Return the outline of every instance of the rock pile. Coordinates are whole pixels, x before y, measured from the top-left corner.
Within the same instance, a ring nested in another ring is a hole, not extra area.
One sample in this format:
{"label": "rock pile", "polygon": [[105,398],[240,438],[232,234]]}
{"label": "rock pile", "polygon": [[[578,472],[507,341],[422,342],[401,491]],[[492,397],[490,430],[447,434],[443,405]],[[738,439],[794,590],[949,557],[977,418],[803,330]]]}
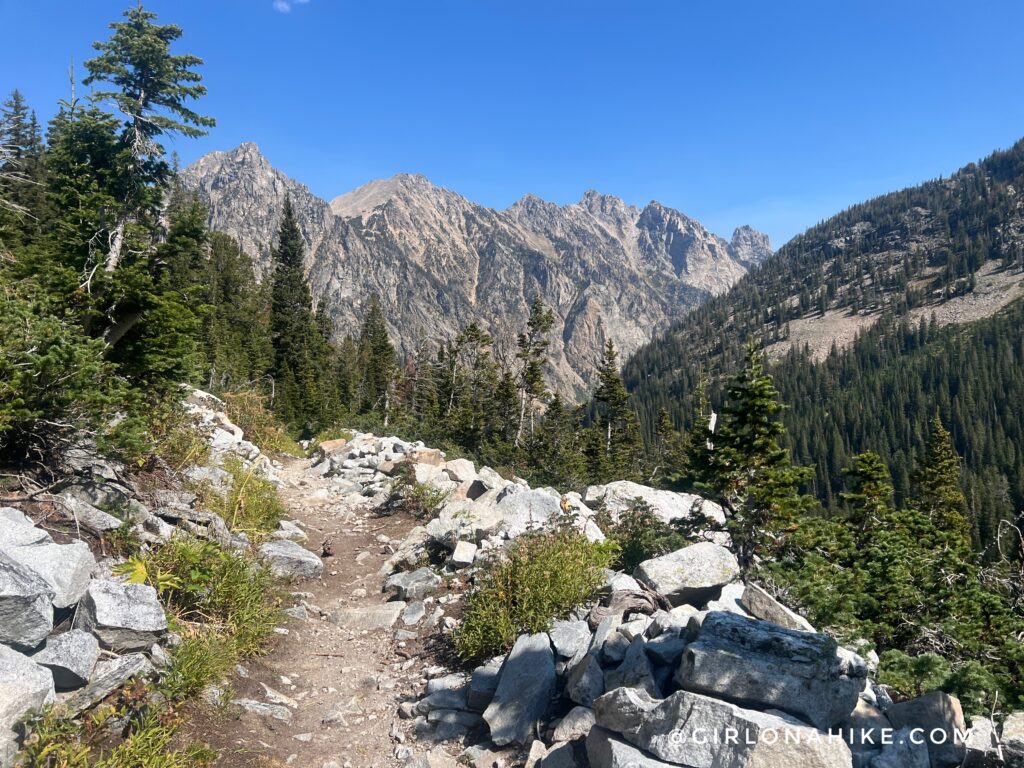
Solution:
{"label": "rock pile", "polygon": [[[437,672],[420,699],[402,704],[399,715],[411,720],[419,740],[463,742],[463,759],[476,768],[525,764],[541,768],[609,768],[785,766],[851,768],[990,766],[1001,748],[992,722],[976,717],[968,729],[955,697],[936,693],[897,704],[869,677],[878,657],[864,658],[814,628],[760,585],[741,582],[739,564],[720,535],[707,534],[705,540],[640,564],[633,574],[609,573],[604,597],[599,604],[581,607],[571,619],[554,622],[547,633],[520,636],[510,652],[466,674]],[[407,462],[418,481],[449,494],[435,518],[411,531],[382,570],[386,590],[408,605],[457,600],[455,593],[437,597],[443,577],[474,566],[478,558],[528,530],[542,528],[564,514],[593,541],[604,538],[594,519],[598,506],[617,516],[639,497],[666,522],[700,515],[721,523],[722,509],[698,497],[620,482],[565,495],[499,477],[492,470],[444,460],[443,454],[397,441],[358,437],[323,458],[322,472],[357,481],[350,473],[361,473],[371,495]],[[1015,719],[1003,726],[1003,754],[1015,748]],[[447,552],[440,565],[424,568],[428,553]],[[413,635],[399,628],[396,640]]]}
{"label": "rock pile", "polygon": [[[73,715],[94,705],[133,678],[149,676],[167,659],[166,649],[179,639],[168,631],[165,613],[152,586],[130,583],[114,574],[115,560],[97,560],[89,543],[95,536],[123,529],[145,546],[165,543],[179,529],[228,547],[247,547],[246,537],[232,534],[221,517],[200,507],[196,494],[181,490],[139,491],[124,466],[100,457],[89,445],[77,445],[62,455],[59,470],[65,474],[59,493],[51,497],[51,509],[35,501],[24,508],[0,507],[0,768],[11,765],[17,746],[16,724],[28,713],[51,703],[60,703]],[[185,403],[199,425],[205,429],[212,449],[208,465],[190,470],[191,477],[225,489],[231,478],[219,466],[229,453],[248,465],[258,464],[265,475],[273,477],[274,467],[223,413],[223,403],[208,394],[193,390]],[[284,547],[296,545],[284,539],[269,543],[263,555],[274,572],[290,576],[317,576],[322,565],[316,556],[303,549],[301,557]],[[64,519],[63,530],[50,533],[25,512],[38,508],[34,515],[44,520],[48,514]]]}

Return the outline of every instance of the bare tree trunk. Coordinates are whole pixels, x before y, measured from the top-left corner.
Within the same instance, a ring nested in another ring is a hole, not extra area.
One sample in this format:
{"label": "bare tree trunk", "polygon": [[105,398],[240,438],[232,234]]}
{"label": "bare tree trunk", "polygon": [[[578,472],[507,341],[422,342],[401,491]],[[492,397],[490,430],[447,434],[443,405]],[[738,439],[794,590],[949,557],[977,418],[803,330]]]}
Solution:
{"label": "bare tree trunk", "polygon": [[121,262],[127,225],[127,215],[121,215],[118,219],[111,233],[110,240],[110,245],[105,263],[105,270],[108,274],[115,272]]}
{"label": "bare tree trunk", "polygon": [[525,420],[526,402],[526,391],[524,388],[521,392],[521,398],[520,411],[514,443],[515,447],[519,447],[521,442],[522,434]]}
{"label": "bare tree trunk", "polygon": [[104,332],[104,340],[108,346],[114,346],[128,333],[141,318],[141,312],[132,312],[116,322]]}

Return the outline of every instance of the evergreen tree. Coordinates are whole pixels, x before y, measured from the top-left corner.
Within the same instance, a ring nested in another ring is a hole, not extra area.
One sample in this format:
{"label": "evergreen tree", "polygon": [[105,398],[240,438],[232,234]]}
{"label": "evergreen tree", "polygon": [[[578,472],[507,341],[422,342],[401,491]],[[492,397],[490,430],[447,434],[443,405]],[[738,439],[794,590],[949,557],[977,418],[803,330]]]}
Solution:
{"label": "evergreen tree", "polygon": [[951,435],[936,415],[932,420],[929,439],[921,466],[912,478],[915,488],[915,506],[928,520],[938,539],[949,546],[961,548],[969,546],[971,539],[971,528],[966,516],[966,499],[963,492],[961,462],[952,444]]}
{"label": "evergreen tree", "polygon": [[360,408],[361,413],[377,412],[382,418],[385,426],[389,424],[393,406],[392,397],[395,377],[398,371],[397,355],[389,337],[383,313],[377,297],[372,297],[361,327],[358,348],[359,361],[362,370]]}
{"label": "evergreen tree", "polygon": [[141,4],[124,12],[126,21],[111,23],[112,35],[110,40],[94,43],[99,55],[85,62],[88,74],[83,84],[108,83],[113,89],[96,91],[93,98],[113,102],[126,119],[122,137],[125,183],[118,198],[118,214],[110,232],[105,268],[108,273],[120,266],[128,225],[160,202],[160,191],[168,182],[171,171],[158,140],[161,136],[179,134],[192,138],[202,136],[216,121],[192,110],[187,103],[207,93],[195,68],[203,61],[194,55],[172,55],[169,46],[183,34],[179,26],[155,24],[156,14],[146,11]]}
{"label": "evergreen tree", "polygon": [[304,244],[290,199],[286,199],[279,228],[277,245],[273,253],[274,262],[273,283],[270,312],[270,332],[274,351],[273,374],[276,389],[274,401],[275,410],[285,422],[311,435],[324,426],[330,405],[326,400],[330,350],[324,345],[323,332],[313,312],[311,293],[304,274]]}
{"label": "evergreen tree", "polygon": [[603,448],[591,470],[593,477],[615,476],[620,479],[640,480],[643,449],[635,414],[630,403],[630,397],[619,372],[618,354],[610,338],[606,342],[601,363],[597,372],[597,384],[593,397],[597,407],[596,423],[602,434]]}
{"label": "evergreen tree", "polygon": [[808,499],[801,494],[800,487],[810,476],[810,471],[792,465],[787,451],[780,444],[786,432],[778,417],[782,408],[771,376],[765,372],[761,353],[750,344],[745,369],[733,378],[728,388],[728,397],[717,429],[699,465],[704,467],[699,482],[713,491],[727,513],[727,526],[743,571],[748,572],[763,558],[779,547],[785,534],[808,505]]}
{"label": "evergreen tree", "polygon": [[518,383],[520,406],[514,443],[517,448],[521,444],[527,413],[530,417],[531,434],[534,426],[534,404],[546,391],[544,373],[550,341],[549,336],[554,323],[554,313],[544,305],[539,296],[535,296],[531,304],[526,332],[518,334],[516,357],[520,364]]}

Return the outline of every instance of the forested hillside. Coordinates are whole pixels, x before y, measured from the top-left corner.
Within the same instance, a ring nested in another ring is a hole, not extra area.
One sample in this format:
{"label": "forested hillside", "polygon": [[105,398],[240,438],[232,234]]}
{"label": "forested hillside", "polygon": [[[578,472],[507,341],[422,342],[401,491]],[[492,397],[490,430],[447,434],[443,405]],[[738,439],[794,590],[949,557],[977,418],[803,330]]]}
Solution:
{"label": "forested hillside", "polygon": [[836,510],[850,457],[867,449],[880,453],[891,468],[898,499],[909,492],[911,465],[921,454],[930,419],[937,414],[949,428],[966,467],[964,482],[978,545],[992,545],[998,519],[1013,519],[1024,503],[1020,402],[1024,307],[1014,302],[1024,278],[1024,204],[1018,191],[1024,182],[1024,141],[1013,146],[953,175],[857,205],[795,238],[728,292],[694,311],[665,336],[642,349],[626,363],[624,373],[649,436],[663,408],[678,426],[692,425],[700,380],[708,378],[712,402],[720,402],[722,375],[738,368],[746,340],[758,341],[776,361],[772,369],[787,409],[785,417],[795,461],[815,468],[811,489],[829,509]]}

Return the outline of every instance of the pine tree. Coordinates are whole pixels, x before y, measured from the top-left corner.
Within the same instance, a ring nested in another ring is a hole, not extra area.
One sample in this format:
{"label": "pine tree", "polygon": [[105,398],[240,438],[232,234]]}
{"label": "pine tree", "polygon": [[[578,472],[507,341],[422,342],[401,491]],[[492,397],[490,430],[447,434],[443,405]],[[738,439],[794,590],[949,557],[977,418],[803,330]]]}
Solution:
{"label": "pine tree", "polygon": [[119,209],[115,223],[111,229],[105,265],[106,272],[113,272],[120,266],[128,226],[141,214],[159,203],[161,190],[169,180],[171,170],[158,139],[163,136],[179,134],[192,138],[202,136],[216,121],[192,110],[187,103],[207,93],[201,77],[194,69],[203,61],[194,55],[171,55],[170,47],[183,33],[177,25],[155,25],[156,14],[146,11],[141,4],[124,12],[126,21],[111,23],[113,34],[109,40],[93,44],[99,55],[84,62],[89,74],[82,84],[109,83],[114,89],[97,91],[93,96],[97,101],[110,100],[126,118],[122,141],[125,151],[123,172],[126,182],[118,199]]}
{"label": "pine tree", "polygon": [[761,353],[752,344],[748,348],[745,369],[734,377],[728,386],[728,397],[704,463],[709,468],[705,480],[714,491],[727,513],[727,524],[741,567],[747,573],[780,545],[789,528],[806,509],[809,500],[801,494],[800,487],[810,476],[810,470],[792,465],[787,450],[780,445],[786,430],[778,419],[782,406],[770,375],[765,372]]}
{"label": "pine tree", "polygon": [[377,297],[372,297],[361,327],[358,346],[360,363],[362,372],[360,409],[362,413],[376,412],[382,417],[385,427],[389,424],[393,405],[392,398],[395,377],[398,371],[397,356],[389,337],[383,313]]}
{"label": "pine tree", "polygon": [[527,414],[529,414],[532,434],[534,422],[534,406],[536,401],[543,396],[546,391],[544,368],[547,362],[547,353],[550,343],[549,335],[554,324],[554,313],[544,305],[539,296],[535,296],[531,304],[526,331],[518,335],[516,356],[520,363],[518,383],[520,401],[519,414],[514,443],[517,448],[521,443]]}
{"label": "pine tree", "polygon": [[324,344],[323,333],[313,312],[311,293],[304,274],[304,244],[290,199],[286,199],[279,229],[277,246],[273,253],[274,267],[270,317],[270,329],[274,352],[273,375],[276,385],[274,409],[286,423],[309,434],[324,426],[329,405],[326,401],[327,388],[325,379],[328,375],[330,350]]}
{"label": "pine tree", "polygon": [[960,547],[969,546],[971,539],[971,526],[966,517],[966,500],[962,488],[962,474],[961,461],[952,444],[951,435],[936,415],[931,421],[930,434],[923,461],[912,478],[915,488],[915,506],[928,519],[938,539],[951,546]]}
{"label": "pine tree", "polygon": [[592,467],[592,474],[595,478],[612,475],[620,479],[641,480],[640,473],[643,450],[635,413],[630,402],[630,397],[619,370],[618,354],[610,338],[605,345],[603,356],[597,372],[597,384],[593,397],[598,407],[597,422],[603,436],[603,454],[598,465]]}

